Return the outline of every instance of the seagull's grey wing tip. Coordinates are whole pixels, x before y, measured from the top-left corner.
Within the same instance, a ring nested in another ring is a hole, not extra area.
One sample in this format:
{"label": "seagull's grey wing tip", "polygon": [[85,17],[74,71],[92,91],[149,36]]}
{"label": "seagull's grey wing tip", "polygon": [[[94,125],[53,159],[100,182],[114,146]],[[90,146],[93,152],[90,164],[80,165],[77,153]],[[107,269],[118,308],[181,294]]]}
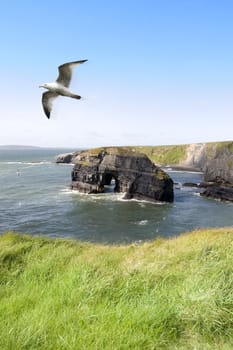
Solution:
{"label": "seagull's grey wing tip", "polygon": [[88,61],[88,59],[84,59],[84,60],[73,61],[71,62],[67,62],[63,64],[58,67],[59,69],[65,67],[75,65],[82,64]]}
{"label": "seagull's grey wing tip", "polygon": [[61,84],[65,86],[65,87],[69,87],[72,75],[72,68],[77,65],[81,64],[87,61],[87,59],[83,60],[79,60],[79,61],[68,62],[63,64],[58,67],[59,73],[58,77],[56,81]]}
{"label": "seagull's grey wing tip", "polygon": [[48,119],[50,119],[50,116],[52,107],[52,103],[53,99],[57,97],[59,95],[53,92],[47,91],[49,92],[44,92],[42,95],[42,101],[43,109]]}

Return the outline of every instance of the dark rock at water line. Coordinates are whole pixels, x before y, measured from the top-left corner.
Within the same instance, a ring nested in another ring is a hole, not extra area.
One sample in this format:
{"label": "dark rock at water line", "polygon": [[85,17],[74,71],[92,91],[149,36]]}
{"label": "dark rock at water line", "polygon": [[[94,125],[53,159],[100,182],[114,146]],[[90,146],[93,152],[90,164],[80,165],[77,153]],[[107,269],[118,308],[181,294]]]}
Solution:
{"label": "dark rock at water line", "polygon": [[216,185],[216,183],[214,182],[210,182],[204,181],[200,183],[199,187],[202,188],[206,188]]}
{"label": "dark rock at water line", "polygon": [[66,154],[61,154],[56,157],[56,163],[64,163],[68,164],[72,162],[72,159],[74,155],[73,153],[64,153]]}
{"label": "dark rock at water line", "polygon": [[233,202],[233,187],[231,186],[226,186],[220,185],[222,186],[216,185],[212,185],[208,187],[207,187],[205,191],[201,193],[201,195],[207,197],[217,199],[224,201],[229,201]]}
{"label": "dark rock at water line", "polygon": [[185,187],[195,187],[196,188],[200,186],[196,183],[188,182],[187,183],[183,183],[182,186]]}
{"label": "dark rock at water line", "polygon": [[169,175],[160,168],[154,165],[146,155],[121,147],[106,147],[80,152],[73,160],[75,165],[72,172],[72,182],[71,187],[85,193],[98,193],[105,192],[105,186],[109,186],[114,181],[114,191],[126,193],[124,199],[142,199],[155,201],[172,202],[174,197],[173,192],[173,182]]}
{"label": "dark rock at water line", "polygon": [[80,153],[80,151],[76,151],[74,152],[66,153],[57,155],[55,160],[57,164],[58,163],[64,163],[68,164],[73,163],[73,159]]}

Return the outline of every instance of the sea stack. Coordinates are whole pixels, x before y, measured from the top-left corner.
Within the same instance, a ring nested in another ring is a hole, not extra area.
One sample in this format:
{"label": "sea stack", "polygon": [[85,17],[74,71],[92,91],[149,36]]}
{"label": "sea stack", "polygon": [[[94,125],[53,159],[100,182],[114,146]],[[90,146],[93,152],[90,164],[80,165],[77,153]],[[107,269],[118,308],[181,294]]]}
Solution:
{"label": "sea stack", "polygon": [[105,186],[110,185],[113,179],[114,185],[114,191],[125,193],[124,199],[140,199],[151,201],[172,202],[174,197],[173,190],[173,182],[169,175],[160,168],[152,163],[150,159],[145,155],[128,148],[120,147],[102,147],[81,152],[73,159],[74,165],[72,173],[72,182],[71,187],[83,193],[88,193],[88,194],[105,192]]}

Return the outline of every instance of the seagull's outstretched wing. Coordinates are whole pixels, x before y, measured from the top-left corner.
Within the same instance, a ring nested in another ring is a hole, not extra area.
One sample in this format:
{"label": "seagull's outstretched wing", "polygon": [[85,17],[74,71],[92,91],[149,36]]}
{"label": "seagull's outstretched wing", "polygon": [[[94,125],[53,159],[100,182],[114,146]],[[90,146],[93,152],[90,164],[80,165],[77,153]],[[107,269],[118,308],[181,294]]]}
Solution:
{"label": "seagull's outstretched wing", "polygon": [[48,91],[49,92],[44,92],[42,95],[42,103],[44,111],[48,119],[50,118],[50,114],[52,107],[52,103],[54,99],[55,98],[59,96],[57,93]]}
{"label": "seagull's outstretched wing", "polygon": [[70,81],[71,81],[72,73],[72,68],[76,65],[82,64],[83,63],[87,61],[87,59],[83,60],[82,60],[71,62],[69,62],[59,66],[58,68],[59,72],[59,75],[56,81],[61,84],[65,86],[65,87],[69,87]]}

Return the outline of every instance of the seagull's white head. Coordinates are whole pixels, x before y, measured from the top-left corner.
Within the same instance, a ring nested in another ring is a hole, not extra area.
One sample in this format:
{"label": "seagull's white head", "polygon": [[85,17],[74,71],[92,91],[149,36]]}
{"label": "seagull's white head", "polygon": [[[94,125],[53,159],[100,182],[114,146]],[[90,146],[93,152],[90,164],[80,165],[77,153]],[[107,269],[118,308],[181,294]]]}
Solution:
{"label": "seagull's white head", "polygon": [[40,85],[39,84],[39,88],[48,88],[48,85],[50,84],[45,83]]}

